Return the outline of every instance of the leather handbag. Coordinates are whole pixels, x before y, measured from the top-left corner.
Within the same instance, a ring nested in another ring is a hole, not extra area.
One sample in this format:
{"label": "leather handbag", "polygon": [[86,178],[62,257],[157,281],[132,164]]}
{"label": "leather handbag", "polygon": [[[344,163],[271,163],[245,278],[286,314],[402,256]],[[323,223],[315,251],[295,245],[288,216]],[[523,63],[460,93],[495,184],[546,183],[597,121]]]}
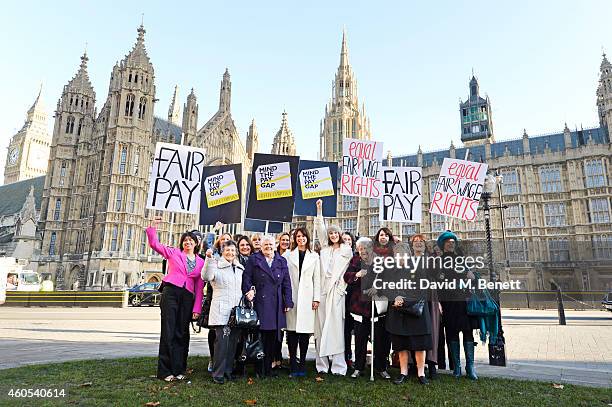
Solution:
{"label": "leather handbag", "polygon": [[250,362],[262,360],[264,357],[263,343],[260,335],[258,331],[247,334],[245,338],[243,346],[240,357],[240,361],[245,362]]}
{"label": "leather handbag", "polygon": [[401,313],[409,315],[415,317],[421,317],[425,306],[425,300],[421,299],[416,301],[408,301],[404,300],[403,305],[397,308]]}
{"label": "leather handbag", "polygon": [[252,329],[256,329],[260,327],[260,322],[256,311],[253,306],[253,302],[247,301],[249,305],[247,307],[245,304],[245,296],[243,296],[240,301],[239,305],[235,307],[231,311],[230,316],[228,324],[231,328]]}
{"label": "leather handbag", "polygon": [[209,328],[209,318],[211,302],[210,296],[205,295],[202,302],[202,310],[199,317],[195,320],[191,320],[191,325],[194,333],[200,333],[203,328]]}
{"label": "leather handbag", "polygon": [[[467,315],[474,316],[482,317],[496,314],[499,308],[497,304],[490,294],[489,290],[485,288],[481,290],[470,290],[470,295],[467,299]],[[478,273],[474,273],[477,279],[481,277]]]}

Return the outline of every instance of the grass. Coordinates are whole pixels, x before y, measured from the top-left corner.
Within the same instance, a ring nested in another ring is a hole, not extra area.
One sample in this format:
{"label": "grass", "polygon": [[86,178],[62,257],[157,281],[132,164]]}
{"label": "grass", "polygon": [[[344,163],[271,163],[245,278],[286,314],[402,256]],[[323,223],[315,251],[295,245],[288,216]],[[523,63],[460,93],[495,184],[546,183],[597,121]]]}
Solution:
{"label": "grass", "polygon": [[[184,382],[166,383],[155,378],[156,358],[141,358],[81,361],[14,368],[0,371],[0,406],[146,406],[215,406],[243,406],[247,405],[278,406],[365,406],[404,405],[433,407],[438,406],[509,406],[513,407],[532,406],[568,406],[577,407],[610,406],[612,402],[612,390],[566,385],[562,389],[556,388],[551,383],[485,378],[472,382],[464,378],[456,379],[448,375],[441,375],[440,379],[427,386],[419,386],[414,379],[401,387],[379,379],[372,383],[366,378],[355,379],[325,375],[323,381],[318,381],[312,373],[308,378],[290,379],[284,376],[276,379],[245,379],[220,385],[213,384],[206,370],[208,357],[191,357],[189,361],[194,372],[190,376],[191,383]],[[11,388],[65,389],[66,397],[29,399],[6,397]],[[309,373],[315,366],[309,365]]]}

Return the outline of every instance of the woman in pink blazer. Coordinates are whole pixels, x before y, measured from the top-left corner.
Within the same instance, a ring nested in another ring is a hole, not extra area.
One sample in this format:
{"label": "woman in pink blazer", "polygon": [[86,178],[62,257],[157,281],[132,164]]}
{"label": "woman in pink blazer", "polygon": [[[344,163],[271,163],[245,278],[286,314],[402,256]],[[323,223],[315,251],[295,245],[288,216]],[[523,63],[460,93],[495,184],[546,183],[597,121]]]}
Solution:
{"label": "woman in pink blazer", "polygon": [[183,380],[186,374],[189,343],[189,324],[192,319],[197,319],[201,313],[204,282],[201,278],[201,271],[204,265],[204,260],[197,255],[199,249],[197,237],[191,232],[184,232],[180,239],[179,248],[166,247],[160,243],[157,236],[157,227],[161,219],[157,216],[151,226],[145,230],[150,247],[167,260],[167,274],[163,279],[161,288],[162,296],[160,304],[161,314],[161,332],[158,359],[157,377],[166,381]]}

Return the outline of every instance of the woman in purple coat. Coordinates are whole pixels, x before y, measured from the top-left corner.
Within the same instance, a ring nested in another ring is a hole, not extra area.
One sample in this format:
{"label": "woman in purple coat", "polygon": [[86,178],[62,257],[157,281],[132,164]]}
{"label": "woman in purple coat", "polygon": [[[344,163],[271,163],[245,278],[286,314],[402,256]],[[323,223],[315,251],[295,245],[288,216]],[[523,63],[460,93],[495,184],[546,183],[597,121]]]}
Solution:
{"label": "woman in purple coat", "polygon": [[286,328],[286,318],[285,313],[294,306],[292,299],[292,288],[286,259],[274,251],[275,242],[272,236],[263,236],[261,243],[261,251],[250,256],[243,274],[242,289],[249,301],[253,301],[260,321],[260,331],[264,348],[264,361],[263,372],[264,376],[275,376],[272,372],[272,363],[275,349],[280,338],[281,329]]}

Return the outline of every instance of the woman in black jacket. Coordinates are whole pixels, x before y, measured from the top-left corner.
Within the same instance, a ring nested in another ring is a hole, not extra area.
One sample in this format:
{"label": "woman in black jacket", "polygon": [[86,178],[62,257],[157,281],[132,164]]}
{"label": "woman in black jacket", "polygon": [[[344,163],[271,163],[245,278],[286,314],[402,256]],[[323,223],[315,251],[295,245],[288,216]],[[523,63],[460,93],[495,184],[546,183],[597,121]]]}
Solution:
{"label": "woman in black jacket", "polygon": [[[389,309],[386,324],[386,329],[390,333],[393,350],[398,353],[400,365],[400,376],[394,380],[394,384],[403,384],[408,377],[408,370],[409,352],[414,352],[417,369],[417,375],[419,383],[425,385],[429,384],[424,374],[426,351],[432,350],[431,325],[431,319],[429,309],[427,305],[428,295],[427,290],[420,289],[420,281],[427,279],[427,259],[424,255],[425,245],[414,247],[414,258],[422,260],[416,264],[400,264],[401,267],[397,268],[396,273],[401,273],[401,277],[397,276],[394,280],[405,279],[413,282],[414,288],[403,290],[389,304]],[[419,317],[408,311],[421,301],[423,302],[422,313]]]}
{"label": "woman in black jacket", "polygon": [[437,245],[442,249],[442,267],[440,280],[455,281],[457,285],[456,289],[439,290],[443,312],[442,315],[443,323],[446,329],[447,340],[449,344],[450,355],[454,363],[453,375],[461,378],[461,367],[459,333],[463,334],[463,344],[466,361],[466,376],[472,380],[478,380],[474,366],[474,341],[473,330],[478,328],[478,319],[467,314],[468,289],[459,289],[459,281],[474,278],[473,273],[464,269],[463,260],[459,254],[456,245],[458,239],[452,232],[446,231],[437,238]]}

